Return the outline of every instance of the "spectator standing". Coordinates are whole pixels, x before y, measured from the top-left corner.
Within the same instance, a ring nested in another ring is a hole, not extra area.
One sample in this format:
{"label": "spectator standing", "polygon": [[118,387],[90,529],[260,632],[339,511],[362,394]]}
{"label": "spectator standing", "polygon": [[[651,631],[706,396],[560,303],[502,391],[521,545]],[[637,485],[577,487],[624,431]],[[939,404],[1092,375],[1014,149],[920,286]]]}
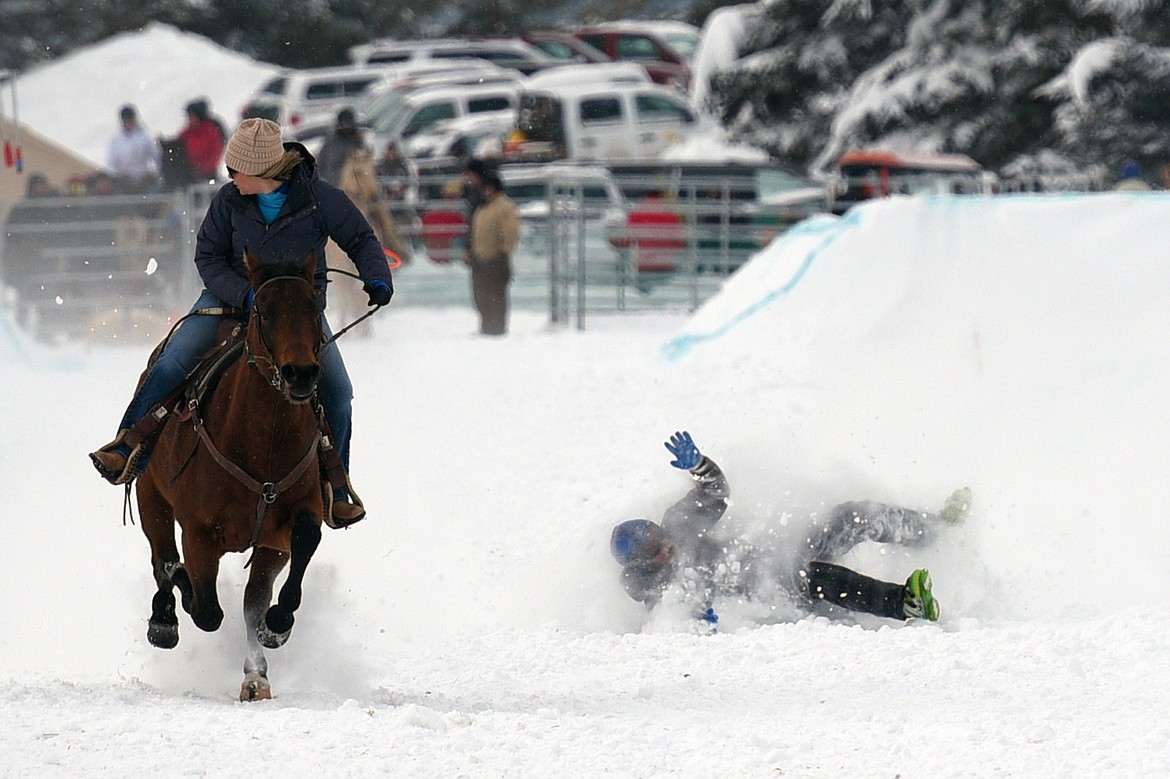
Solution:
{"label": "spectator standing", "polygon": [[141,193],[157,191],[160,182],[161,168],[161,151],[158,144],[139,123],[136,108],[128,103],[120,109],[119,115],[121,126],[110,142],[107,157],[107,166],[114,181],[115,190],[122,193]]}
{"label": "spectator standing", "polygon": [[507,331],[508,305],[508,288],[512,275],[511,258],[519,241],[520,223],[518,211],[514,203],[505,193],[498,173],[491,168],[480,173],[469,168],[467,175],[468,183],[475,189],[474,180],[479,180],[480,201],[472,213],[468,249],[463,258],[471,270],[473,300],[480,315],[480,333],[493,336],[504,335]]}
{"label": "spectator standing", "polygon": [[183,148],[186,162],[195,181],[213,181],[217,176],[219,164],[226,144],[226,135],[222,123],[211,115],[207,100],[199,99],[186,105],[187,124],[177,138]]}
{"label": "spectator standing", "polygon": [[[356,127],[351,142],[347,141],[348,150],[334,184],[348,195],[369,223],[382,247],[391,269],[410,261],[410,252],[384,199],[378,182],[372,154]],[[366,296],[360,285],[336,278],[334,301],[338,315],[347,323],[357,319],[368,310]],[[326,259],[329,267],[344,269],[349,261],[347,254],[331,239],[326,246]],[[372,325],[367,320],[351,332],[366,338],[372,334]]]}
{"label": "spectator standing", "polygon": [[405,197],[410,174],[405,160],[401,157],[397,143],[391,139],[385,146],[382,157],[377,164],[376,172],[381,181],[384,194],[389,200],[396,201]]}
{"label": "spectator standing", "polygon": [[318,173],[322,179],[336,186],[340,180],[346,162],[351,152],[365,148],[364,140],[357,126],[355,112],[349,108],[345,108],[338,112],[334,131],[324,142],[317,156]]}

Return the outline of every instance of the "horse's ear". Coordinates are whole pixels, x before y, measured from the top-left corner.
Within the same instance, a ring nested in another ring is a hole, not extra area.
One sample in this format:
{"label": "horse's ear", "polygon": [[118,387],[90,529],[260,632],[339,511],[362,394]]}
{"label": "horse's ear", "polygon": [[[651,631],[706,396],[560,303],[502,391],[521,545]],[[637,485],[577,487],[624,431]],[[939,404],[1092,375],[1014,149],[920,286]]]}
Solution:
{"label": "horse's ear", "polygon": [[308,281],[313,282],[317,268],[317,259],[314,252],[310,251],[305,259],[302,271],[303,275]]}
{"label": "horse's ear", "polygon": [[252,253],[250,251],[246,246],[243,252],[246,269],[250,275],[254,275],[261,267],[261,263],[258,257]]}

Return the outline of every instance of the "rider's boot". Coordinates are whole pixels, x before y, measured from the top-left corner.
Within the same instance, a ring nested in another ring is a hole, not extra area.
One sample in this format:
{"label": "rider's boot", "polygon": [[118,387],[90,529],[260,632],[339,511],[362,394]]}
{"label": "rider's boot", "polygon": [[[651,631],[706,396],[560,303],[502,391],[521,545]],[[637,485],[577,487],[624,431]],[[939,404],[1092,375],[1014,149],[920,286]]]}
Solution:
{"label": "rider's boot", "polygon": [[342,528],[353,524],[365,518],[366,513],[364,507],[358,499],[351,500],[351,495],[345,490],[335,490],[328,515],[325,522],[332,528]]}
{"label": "rider's boot", "polygon": [[176,390],[161,403],[156,405],[130,428],[120,430],[114,440],[88,455],[101,476],[114,485],[128,484],[145,470],[154,441],[169,413],[168,409],[180,390]]}
{"label": "rider's boot", "polygon": [[102,478],[115,485],[123,485],[133,480],[145,466],[144,456],[146,452],[145,442],[140,441],[133,447],[126,441],[129,430],[121,430],[114,440],[88,455]]}
{"label": "rider's boot", "polygon": [[333,446],[331,434],[328,424],[321,415],[322,436],[319,449],[320,462],[323,473],[324,521],[329,527],[336,529],[350,526],[365,518],[366,512],[360,499],[353,489],[338,452]]}

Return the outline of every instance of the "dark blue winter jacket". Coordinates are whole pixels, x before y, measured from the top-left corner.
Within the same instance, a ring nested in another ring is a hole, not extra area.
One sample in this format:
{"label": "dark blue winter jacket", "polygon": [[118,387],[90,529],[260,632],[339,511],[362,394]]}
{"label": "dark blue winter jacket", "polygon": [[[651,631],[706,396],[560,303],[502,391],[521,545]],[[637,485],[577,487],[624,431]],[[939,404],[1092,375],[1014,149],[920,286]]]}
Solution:
{"label": "dark blue winter jacket", "polygon": [[324,309],[326,297],[326,268],[325,245],[331,237],[353,261],[361,277],[368,282],[379,278],[392,285],[391,273],[380,243],[365,218],[344,192],[318,177],[314,157],[299,143],[284,143],[285,149],[299,151],[305,160],[294,170],[287,199],[273,224],[266,224],[261,214],[257,196],[243,196],[233,183],[226,184],[214,195],[197,236],[195,262],[205,287],[226,303],[242,307],[251,286],[244,267],[243,254],[245,247],[263,262],[303,261],[311,250],[317,257],[315,284],[320,305]]}

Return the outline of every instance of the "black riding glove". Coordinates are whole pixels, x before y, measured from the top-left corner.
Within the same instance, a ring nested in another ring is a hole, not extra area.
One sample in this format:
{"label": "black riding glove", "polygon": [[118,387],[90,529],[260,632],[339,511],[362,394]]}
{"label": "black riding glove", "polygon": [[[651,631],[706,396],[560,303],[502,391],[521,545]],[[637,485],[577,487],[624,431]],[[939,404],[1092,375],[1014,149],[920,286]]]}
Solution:
{"label": "black riding glove", "polygon": [[369,297],[369,305],[374,306],[385,306],[391,301],[393,290],[389,283],[380,279],[375,280],[364,283],[363,288]]}

